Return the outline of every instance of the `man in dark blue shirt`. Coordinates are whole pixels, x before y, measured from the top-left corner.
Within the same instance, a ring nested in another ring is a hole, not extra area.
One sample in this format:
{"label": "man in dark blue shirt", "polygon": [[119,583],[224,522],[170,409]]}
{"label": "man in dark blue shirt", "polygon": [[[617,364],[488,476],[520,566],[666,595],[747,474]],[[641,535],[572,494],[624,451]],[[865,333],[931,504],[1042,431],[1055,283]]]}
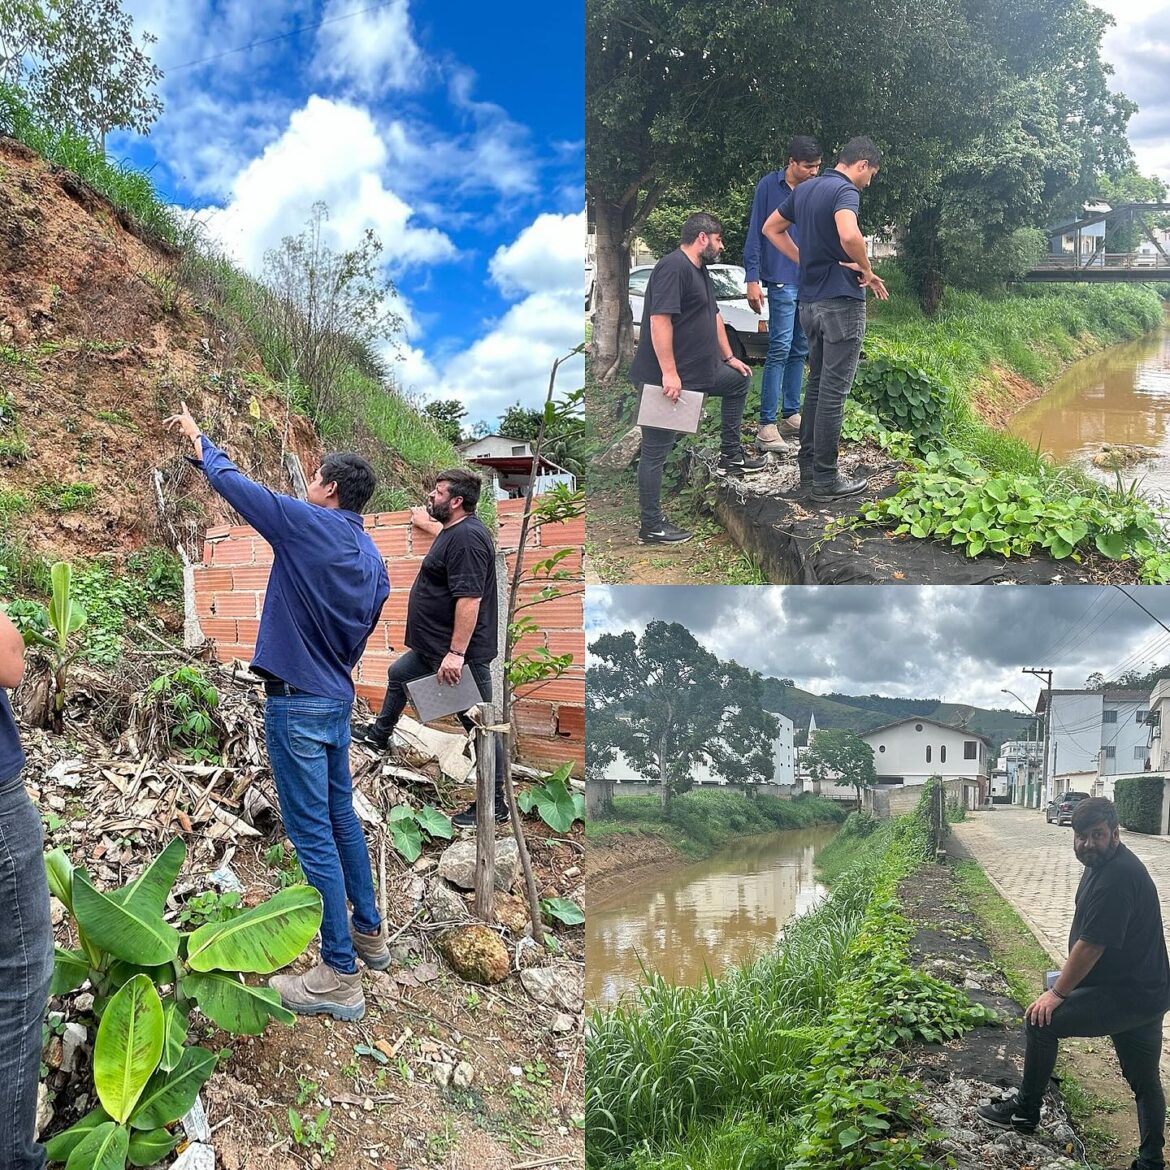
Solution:
{"label": "man in dark blue shirt", "polygon": [[744,263],[749,306],[761,314],[763,303],[761,284],[767,289],[769,348],[762,375],[759,423],[756,444],[761,451],[788,451],[786,438],[799,435],[801,392],[808,342],[799,321],[799,234],[795,226],[781,237],[779,247],[763,237],[761,227],[801,183],[816,176],[821,166],[821,148],[814,138],[799,135],[790,140],[786,169],[769,173],[760,180],[755,191],[744,249]]}
{"label": "man in dark blue shirt", "polygon": [[879,169],[882,155],[868,138],[853,138],[845,145],[834,170],[800,185],[768,219],[762,228],[764,236],[779,248],[793,223],[800,229],[800,321],[809,341],[809,375],[801,414],[799,464],[801,487],[811,490],[813,500],[826,502],[861,493],[867,480],[846,480],[838,472],[838,452],[845,401],[855,376],[865,329],[865,290],[871,287],[880,300],[889,297],[884,284],[873,272],[857,219],[860,206],[859,193],[867,187]]}
{"label": "man in dark blue shirt", "polygon": [[275,975],[270,981],[286,1008],[302,1014],[328,1014],[346,1020],[360,1019],[365,1009],[357,957],[376,970],[389,966],[389,954],[375,898],[367,842],[353,809],[349,761],[350,717],[354,695],[352,674],[390,591],[385,565],[362,523],[361,512],[376,488],[373,470],[365,460],[354,454],[328,454],[309,485],[307,502],[273,492],[243,476],[220,449],[205,438],[183,403],[182,413],[166,421],[189,438],[211,486],[273,547],[274,560],[266,591],[252,668],[266,678],[265,735],[285,826],[307,878],[322,896],[321,962],[303,975]]}
{"label": "man in dark blue shirt", "polygon": [[5,689],[18,685],[23,673],[23,639],[5,613],[0,608],[0,1038],[0,1166],[8,1170],[40,1170],[45,1164],[44,1149],[35,1141],[38,1086],[43,1020],[53,968],[53,945],[48,888],[43,859],[43,833],[40,817],[25,791],[20,775],[25,762],[16,724]]}

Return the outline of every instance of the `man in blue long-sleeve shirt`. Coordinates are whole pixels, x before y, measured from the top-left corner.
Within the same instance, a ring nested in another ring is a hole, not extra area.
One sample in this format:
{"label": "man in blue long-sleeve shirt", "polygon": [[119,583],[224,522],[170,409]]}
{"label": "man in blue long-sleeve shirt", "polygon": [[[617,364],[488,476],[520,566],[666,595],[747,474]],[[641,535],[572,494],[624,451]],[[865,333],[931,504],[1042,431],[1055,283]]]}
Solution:
{"label": "man in blue long-sleeve shirt", "polygon": [[762,375],[757,447],[761,450],[781,452],[788,449],[786,438],[799,437],[801,392],[808,342],[799,321],[798,287],[800,270],[798,249],[799,238],[789,229],[787,250],[772,243],[762,233],[763,225],[799,184],[818,174],[823,153],[815,138],[798,134],[789,142],[786,169],[767,174],[757,183],[743,252],[748,302],[757,314],[762,312],[763,298],[761,282],[766,289],[769,309],[769,348]]}
{"label": "man in blue long-sleeve shirt", "polygon": [[349,762],[350,716],[354,695],[352,673],[379,618],[390,588],[385,566],[359,515],[375,489],[375,476],[367,461],[354,454],[328,454],[309,485],[307,502],[273,492],[242,475],[226,455],[205,437],[183,403],[182,412],[166,421],[192,441],[198,465],[213,488],[271,545],[274,554],[251,668],[266,679],[265,736],[285,825],[307,879],[322,895],[321,962],[303,975],[278,975],[269,980],[287,1009],[304,1014],[328,1014],[346,1020],[360,1019],[365,1009],[357,956],[373,969],[385,969],[390,959],[375,898],[367,843],[353,809]]}

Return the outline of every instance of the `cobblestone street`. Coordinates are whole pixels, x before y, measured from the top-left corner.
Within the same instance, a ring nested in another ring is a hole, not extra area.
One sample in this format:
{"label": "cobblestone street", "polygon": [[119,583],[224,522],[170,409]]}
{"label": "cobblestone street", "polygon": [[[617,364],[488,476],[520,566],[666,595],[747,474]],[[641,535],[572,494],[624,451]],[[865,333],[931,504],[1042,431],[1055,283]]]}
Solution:
{"label": "cobblestone street", "polygon": [[[966,821],[951,826],[953,838],[982,869],[1033,930],[1057,963],[1067,956],[1067,936],[1073,917],[1075,892],[1083,870],[1072,850],[1072,828],[1046,824],[1043,811],[999,806],[993,812],[969,813]],[[1170,905],[1170,839],[1121,831],[1122,841],[1144,862],[1154,881],[1164,906]],[[1167,914],[1163,909],[1164,930]]]}

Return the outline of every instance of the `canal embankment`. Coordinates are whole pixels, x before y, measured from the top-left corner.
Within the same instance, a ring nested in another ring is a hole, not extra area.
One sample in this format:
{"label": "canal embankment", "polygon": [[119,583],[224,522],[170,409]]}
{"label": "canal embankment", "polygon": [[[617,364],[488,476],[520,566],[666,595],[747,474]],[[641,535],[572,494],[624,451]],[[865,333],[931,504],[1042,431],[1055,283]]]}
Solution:
{"label": "canal embankment", "polygon": [[845,869],[837,876],[830,896],[788,926],[781,944],[749,964],[693,987],[674,985],[649,970],[637,996],[591,1016],[587,1037],[587,1165],[618,1170],[719,1170],[782,1165],[792,1170],[844,1170],[878,1165],[923,1170],[951,1157],[957,1167],[1072,1167],[1061,1145],[1079,1140],[1055,1097],[1047,1109],[1052,1126],[1033,1139],[989,1129],[976,1121],[974,1109],[1016,1078],[1022,1049],[1020,1029],[996,1021],[1016,1012],[1006,979],[977,933],[973,912],[961,905],[953,870],[934,864],[924,801],[914,815],[859,831],[857,818],[845,824],[838,839]]}

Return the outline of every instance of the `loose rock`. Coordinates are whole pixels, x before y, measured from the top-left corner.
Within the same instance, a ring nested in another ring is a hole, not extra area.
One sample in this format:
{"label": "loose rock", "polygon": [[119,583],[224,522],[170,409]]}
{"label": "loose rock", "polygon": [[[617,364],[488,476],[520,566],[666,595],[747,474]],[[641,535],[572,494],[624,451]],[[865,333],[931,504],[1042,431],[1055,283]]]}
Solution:
{"label": "loose rock", "polygon": [[520,972],[520,978],[525,990],[540,1003],[556,1007],[573,1014],[580,1014],[584,1008],[583,977],[580,969],[563,965],[528,968]]}
{"label": "loose rock", "polygon": [[470,1063],[461,1060],[455,1067],[452,1079],[453,1083],[457,1088],[464,1089],[468,1088],[472,1082],[474,1074],[474,1070]]}
{"label": "loose rock", "polygon": [[424,902],[430,913],[432,920],[437,922],[462,921],[470,917],[469,909],[460,894],[441,879],[432,879],[427,885]]}
{"label": "loose rock", "polygon": [[445,932],[437,941],[438,948],[453,970],[466,980],[487,985],[498,983],[507,978],[510,971],[510,960],[508,952],[497,934],[486,926],[472,925]]}
{"label": "loose rock", "polygon": [[[439,876],[463,889],[472,890],[475,884],[476,844],[474,839],[455,842],[443,852],[439,862]],[[510,891],[515,883],[519,865],[518,850],[514,839],[506,837],[495,840],[495,887],[502,891]]]}

